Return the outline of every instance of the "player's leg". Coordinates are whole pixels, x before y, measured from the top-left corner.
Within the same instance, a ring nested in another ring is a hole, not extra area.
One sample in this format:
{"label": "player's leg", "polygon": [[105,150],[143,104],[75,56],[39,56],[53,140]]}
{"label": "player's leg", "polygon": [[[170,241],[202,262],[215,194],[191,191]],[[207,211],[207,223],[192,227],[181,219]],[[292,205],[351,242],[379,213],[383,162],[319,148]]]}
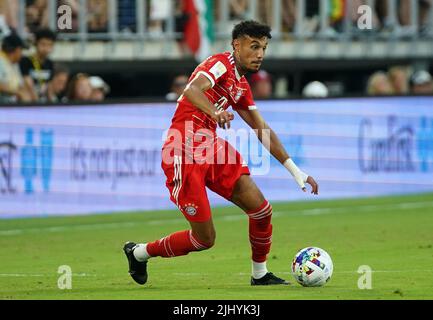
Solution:
{"label": "player's leg", "polygon": [[215,231],[211,215],[210,207],[202,177],[201,176],[202,168],[195,165],[184,165],[180,162],[174,164],[174,166],[162,166],[167,177],[167,186],[170,192],[171,199],[177,206],[190,223],[191,229],[176,232],[152,242],[137,244],[129,242],[125,245],[124,250],[129,262],[130,274],[137,283],[144,284],[147,280],[147,272],[146,268],[148,259],[154,257],[163,257],[167,258],[185,255],[194,251],[200,251],[208,249],[213,246],[215,238]]}
{"label": "player's leg", "polygon": [[249,217],[249,237],[252,251],[253,271],[253,275],[257,278],[264,276],[267,272],[265,264],[271,246],[272,226],[271,221],[272,211],[272,207],[264,197],[261,191],[256,185],[249,175],[243,175],[236,181],[232,195],[230,200],[244,211]]}
{"label": "player's leg", "polygon": [[137,244],[132,242],[127,242],[124,247],[124,251],[128,259],[129,265],[129,273],[136,282],[144,285],[147,281],[147,263],[150,258],[159,256],[167,258],[185,255],[194,251],[200,251],[208,249],[214,245],[215,237],[215,233],[212,218],[204,222],[190,222],[191,228],[190,230],[179,231],[166,236],[153,242]]}
{"label": "player's leg", "polygon": [[212,216],[208,221],[202,222],[194,222],[190,221],[191,229],[195,239],[199,239],[200,243],[204,243],[208,246],[207,247],[206,249],[210,248],[214,245],[216,237],[216,233],[212,218]]}
{"label": "player's leg", "polygon": [[211,218],[207,221],[201,222],[194,222],[190,221],[191,229],[176,232],[166,236],[153,242],[138,245],[134,253],[135,258],[140,261],[146,261],[150,258],[155,257],[161,257],[168,258],[186,255],[191,252],[209,249],[214,245],[215,239],[215,231],[212,219]]}
{"label": "player's leg", "polygon": [[252,251],[252,284],[288,284],[284,280],[277,278],[273,274],[268,272],[266,265],[267,256],[270,250],[271,245],[272,229],[271,219],[272,213],[272,207],[264,197],[261,191],[250,177],[248,168],[244,163],[240,154],[226,141],[219,142],[225,146],[219,150],[225,150],[225,155],[221,155],[219,159],[231,160],[213,164],[208,172],[206,184],[210,189],[238,206],[248,214],[249,218],[249,235]]}
{"label": "player's leg", "polygon": [[270,251],[272,239],[272,226],[271,222],[272,212],[272,206],[264,197],[260,190],[249,175],[243,175],[236,181],[232,195],[230,200],[239,207],[246,212],[249,217],[249,236],[252,252],[252,276],[251,285],[274,284],[287,284],[287,282],[275,276],[267,270],[267,256]]}

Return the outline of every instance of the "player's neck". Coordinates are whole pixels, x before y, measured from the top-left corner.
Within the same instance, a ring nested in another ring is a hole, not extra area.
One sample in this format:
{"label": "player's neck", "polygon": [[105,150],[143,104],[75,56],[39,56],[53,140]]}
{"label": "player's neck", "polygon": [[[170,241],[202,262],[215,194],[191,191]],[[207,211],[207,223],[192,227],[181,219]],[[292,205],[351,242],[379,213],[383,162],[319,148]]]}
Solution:
{"label": "player's neck", "polygon": [[43,63],[45,61],[46,57],[45,57],[36,51],[34,55],[35,58],[41,63]]}
{"label": "player's neck", "polygon": [[241,66],[237,59],[235,58],[237,57],[234,57],[235,61],[235,69],[236,71],[239,76],[239,78],[243,76],[247,73]]}

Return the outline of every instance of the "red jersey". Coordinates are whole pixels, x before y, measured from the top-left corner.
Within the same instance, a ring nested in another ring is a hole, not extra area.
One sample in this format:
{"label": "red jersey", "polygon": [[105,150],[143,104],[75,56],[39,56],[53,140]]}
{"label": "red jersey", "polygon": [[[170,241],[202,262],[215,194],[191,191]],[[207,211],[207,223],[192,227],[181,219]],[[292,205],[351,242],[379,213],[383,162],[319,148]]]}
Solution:
{"label": "red jersey", "polygon": [[[226,110],[230,105],[235,110],[252,110],[256,108],[251,90],[249,84],[244,76],[240,76],[236,68],[233,55],[229,52],[225,52],[211,56],[201,63],[193,72],[188,82],[190,82],[201,74],[208,78],[213,87],[204,93],[210,101],[219,110]],[[194,125],[194,133],[198,129],[204,128],[216,131],[217,124],[213,119],[188,101],[188,99],[182,95],[178,100],[177,109],[173,118],[171,127],[180,129],[185,126],[185,121],[192,121]]]}
{"label": "red jersey", "polygon": [[[188,82],[190,82],[200,75],[204,75],[211,83],[212,87],[204,93],[210,101],[219,110],[226,110],[230,105],[235,110],[252,110],[256,109],[251,90],[249,84],[244,76],[240,76],[236,68],[233,55],[229,52],[225,52],[211,56],[201,63],[193,72]],[[195,152],[195,159],[202,158],[197,156],[196,152],[210,147],[214,152],[208,152],[206,156],[211,156],[222,148],[221,141],[217,143],[217,136],[216,132],[217,124],[213,119],[191,103],[183,94],[178,100],[177,108],[172,121],[165,145],[171,144],[174,138],[171,129],[175,130],[182,135],[182,147],[175,142],[173,147],[184,151],[190,155]]]}
{"label": "red jersey", "polygon": [[[225,140],[217,137],[216,132],[217,123],[209,116],[196,107],[182,95],[178,100],[177,108],[162,151],[162,161],[161,166],[167,178],[166,185],[170,192],[170,198],[179,208],[189,221],[200,222],[208,221],[211,216],[211,210],[206,191],[206,187],[230,201],[237,182],[241,175],[250,174],[248,167],[239,152]],[[212,87],[204,93],[210,101],[218,110],[226,110],[230,105],[235,110],[251,110],[256,109],[247,80],[237,72],[234,59],[231,53],[227,52],[209,57],[196,68],[190,78],[190,82],[202,73],[211,83]]]}

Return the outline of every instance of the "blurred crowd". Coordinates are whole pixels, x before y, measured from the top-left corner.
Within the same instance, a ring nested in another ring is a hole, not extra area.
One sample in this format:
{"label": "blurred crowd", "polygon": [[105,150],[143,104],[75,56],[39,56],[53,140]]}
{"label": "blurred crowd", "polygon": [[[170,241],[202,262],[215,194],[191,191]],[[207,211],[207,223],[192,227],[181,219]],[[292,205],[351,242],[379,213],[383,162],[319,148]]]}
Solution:
{"label": "blurred crowd", "polygon": [[[168,27],[166,22],[170,17],[175,16],[175,30],[181,33],[188,18],[186,3],[191,0],[145,0],[144,5],[146,28],[152,35],[157,35],[163,32]],[[396,28],[407,26],[411,24],[411,0],[397,0],[396,16],[390,13],[389,2],[386,0],[374,1],[373,16],[373,31],[380,31],[389,32]],[[274,19],[273,0],[256,0],[257,8],[251,8],[252,2],[248,0],[228,0],[229,19],[234,22],[249,18],[252,10],[258,14],[255,18],[270,25],[274,25]],[[367,0],[322,0],[327,2],[329,21],[328,34],[337,33],[343,30],[346,7],[350,1],[348,13],[348,18],[355,26],[360,16],[358,6],[371,3]],[[87,32],[107,32],[109,28],[109,0],[87,0]],[[49,12],[48,0],[25,0],[26,31],[31,33],[40,28],[47,28],[49,24]],[[135,32],[137,23],[136,18],[136,0],[118,0],[116,9],[118,24],[118,31],[123,32]],[[0,28],[18,29],[18,0],[0,0]],[[282,0],[281,15],[281,29],[286,32],[294,31],[296,19],[297,5],[297,0]],[[314,32],[319,30],[319,0],[307,0],[306,5],[306,18],[301,27],[304,32]],[[417,0],[419,5],[418,27],[420,34],[426,32],[429,21],[429,13],[431,9],[433,0]],[[77,32],[79,24],[78,18],[80,9],[80,0],[55,0],[57,5],[69,5],[72,11],[72,29],[67,32]],[[213,0],[214,19],[217,27],[221,27],[221,8],[224,0]],[[231,27],[230,23],[222,27]],[[223,32],[228,30],[219,30]]]}
{"label": "blurred crowd", "polygon": [[407,66],[395,66],[386,71],[377,71],[369,77],[367,87],[367,94],[372,96],[385,95],[406,95],[410,94],[415,95],[422,95],[433,94],[433,79],[430,73],[426,70],[421,70],[411,71],[411,68]]}
{"label": "blurred crowd", "polygon": [[[103,101],[110,91],[110,87],[100,76],[83,73],[71,74],[67,67],[51,60],[50,56],[56,43],[57,34],[49,29],[49,0],[25,0],[25,34],[30,36],[23,40],[16,32],[19,28],[19,0],[0,0],[0,38],[2,38],[0,57],[0,103],[25,102]],[[366,83],[365,94],[372,95],[433,94],[433,82],[431,74],[426,70],[413,70],[408,66],[394,66],[388,70],[378,71],[371,75]],[[145,5],[147,29],[151,36],[157,37],[167,30],[167,19],[174,14],[176,31],[181,33],[189,16],[185,12],[185,5],[188,0],[145,0]],[[384,32],[392,31],[396,26],[403,27],[411,24],[410,0],[398,0],[396,21],[391,18],[388,7],[389,1],[374,1],[375,5],[373,13],[373,31]],[[357,9],[360,5],[371,3],[367,0],[322,0],[327,2],[329,9],[329,35],[341,32],[347,25],[345,20],[346,4],[350,1],[352,10],[349,19],[354,26],[359,17]],[[107,32],[109,28],[109,0],[87,0],[87,32]],[[230,28],[238,21],[248,18],[251,12],[251,0],[228,0],[229,20],[233,23],[220,24],[222,0],[213,0],[215,25]],[[277,85],[278,79],[263,69],[248,79],[256,99],[266,99],[279,96]],[[117,0],[118,32],[137,32],[136,0]],[[293,32],[296,24],[297,0],[282,0],[281,20],[283,32]],[[319,28],[319,0],[307,0],[306,5],[306,18],[302,27],[304,31],[316,32]],[[306,97],[325,97],[334,95],[326,82],[312,81],[301,88],[302,95]],[[258,0],[255,10],[260,21],[273,25],[274,17],[273,0]],[[182,92],[188,81],[188,74],[181,74],[174,77],[166,97],[167,100],[176,100]],[[429,13],[433,5],[433,0],[417,0],[419,5],[419,33],[425,32],[429,21]],[[67,32],[77,32],[79,24],[80,0],[56,0],[58,6],[65,4],[72,9],[72,29]],[[175,4],[173,14],[171,2]]]}
{"label": "blurred crowd", "polygon": [[[72,76],[66,66],[54,63],[50,57],[56,42],[56,34],[49,29],[38,29],[34,35],[34,46],[28,55],[23,55],[23,49],[29,49],[27,43],[16,34],[12,33],[2,39],[0,55],[0,103],[29,102],[50,102],[103,101],[110,90],[109,85],[99,76],[92,76],[85,73],[78,73]],[[386,71],[378,71],[372,74],[367,81],[365,93],[372,96],[385,95],[408,95],[433,94],[433,78],[427,70],[413,70],[408,66],[395,66]],[[247,76],[255,99],[268,99],[278,96],[275,89],[275,80],[271,74],[263,69],[258,72]],[[325,82],[314,81],[305,85],[302,90],[302,96],[307,97],[325,97],[333,96]],[[188,74],[181,74],[174,77],[166,99],[172,101],[178,99],[188,82]]]}
{"label": "blurred crowd", "polygon": [[[411,25],[411,7],[410,0],[403,0],[397,1],[396,15],[395,17],[391,14],[388,0],[374,1],[372,24],[372,31],[389,33],[403,27]],[[323,30],[327,35],[331,36],[343,31],[345,27],[345,22],[346,10],[348,17],[350,32],[360,32],[356,25],[362,13],[358,13],[358,8],[362,5],[369,5],[371,2],[367,0],[325,0],[328,8],[328,30]],[[304,2],[306,3],[306,18],[301,26],[303,32],[307,34],[319,31],[320,23],[319,13],[320,7],[319,0],[309,0]],[[293,32],[295,28],[297,8],[297,0],[282,0],[281,17],[282,24],[281,29],[285,32]],[[429,14],[433,4],[432,0],[418,0],[419,7],[418,28],[420,35],[426,34],[429,30]],[[250,0],[230,0],[230,18],[233,20],[242,20],[246,18],[249,10]],[[256,9],[258,13],[258,19],[273,26],[274,19],[273,0],[260,0]],[[219,19],[219,10],[216,10],[216,20]],[[221,1],[216,1],[215,4],[217,9]],[[350,1],[350,6],[346,9]]]}
{"label": "blurred crowd", "polygon": [[[49,102],[53,103],[60,102],[89,101],[103,101],[109,92],[110,88],[101,77],[80,73],[71,76],[67,67],[60,64],[56,64],[50,59],[50,55],[54,48],[56,39],[56,35],[51,29],[40,29],[35,31],[34,36],[34,48],[30,48],[27,44],[20,36],[15,33],[11,33],[3,38],[1,46],[0,57],[0,103],[31,102],[42,103]],[[31,54],[23,56],[23,49],[33,49]]]}
{"label": "blurred crowd", "polygon": [[[378,71],[373,73],[368,79],[366,85],[364,94],[371,96],[403,95],[433,95],[433,77],[428,71],[422,69],[413,71],[411,67],[405,66],[393,66],[387,71]],[[283,95],[278,94],[276,86],[276,81],[270,73],[264,70],[260,71],[247,77],[255,99],[262,100],[288,96],[287,88],[284,89]],[[330,86],[323,82],[317,80],[306,83],[302,88],[301,95],[305,98],[324,98],[339,95],[332,92]],[[179,98],[188,82],[188,75],[181,74],[174,77],[170,90],[166,97],[167,101],[174,101]]]}

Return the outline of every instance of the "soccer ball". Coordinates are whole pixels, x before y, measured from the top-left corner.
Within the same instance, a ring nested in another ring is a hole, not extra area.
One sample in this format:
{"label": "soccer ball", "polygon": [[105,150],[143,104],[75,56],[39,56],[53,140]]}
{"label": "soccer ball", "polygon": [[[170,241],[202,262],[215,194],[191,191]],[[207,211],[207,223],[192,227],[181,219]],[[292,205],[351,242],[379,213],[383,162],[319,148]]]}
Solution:
{"label": "soccer ball", "polygon": [[297,282],[303,286],[308,287],[315,287],[322,286],[331,279],[333,271],[333,263],[331,258],[325,250],[315,247],[308,247],[299,251],[295,256],[292,263],[292,273]]}

